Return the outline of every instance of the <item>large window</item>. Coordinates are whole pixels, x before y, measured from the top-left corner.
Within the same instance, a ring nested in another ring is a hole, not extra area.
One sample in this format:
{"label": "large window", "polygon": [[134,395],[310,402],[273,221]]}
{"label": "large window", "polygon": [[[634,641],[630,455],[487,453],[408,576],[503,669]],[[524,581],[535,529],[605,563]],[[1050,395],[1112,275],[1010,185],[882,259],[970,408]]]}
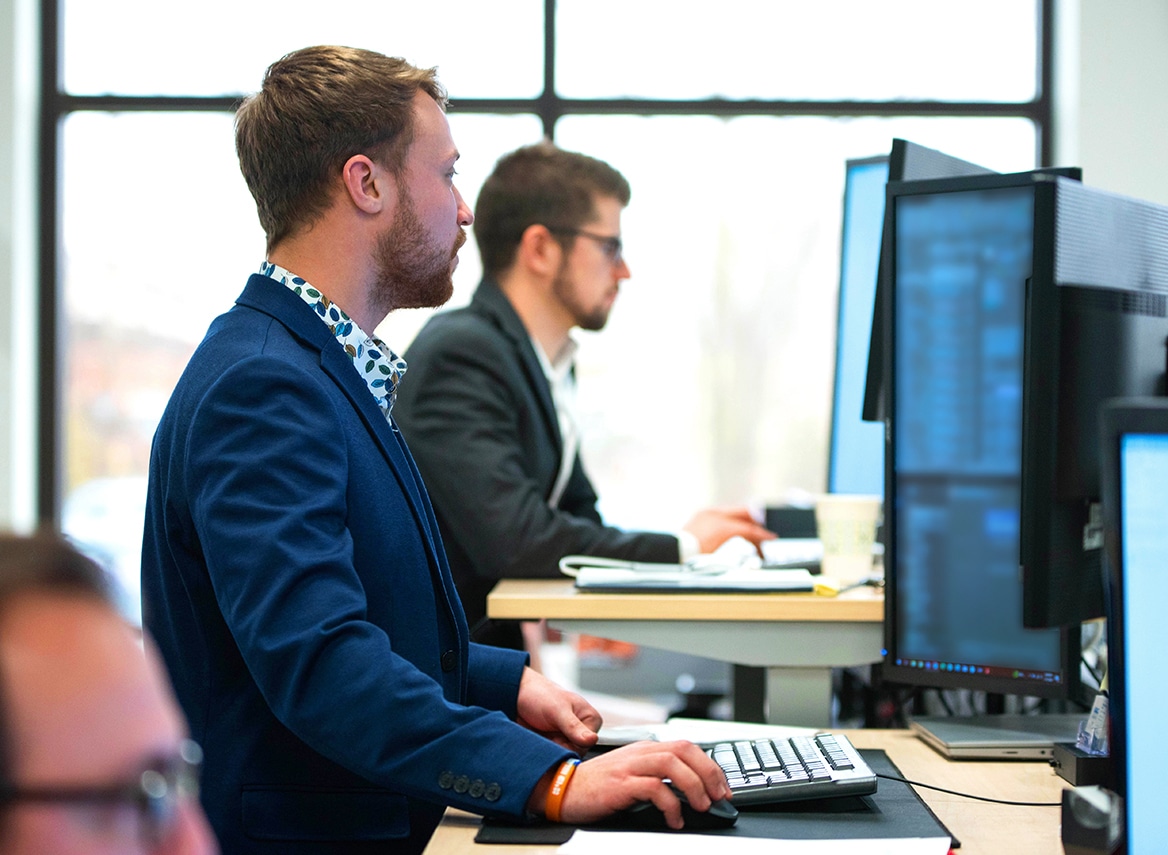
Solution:
{"label": "large window", "polygon": [[[472,201],[498,155],[548,134],[563,146],[605,158],[630,177],[634,198],[623,220],[631,274],[605,331],[583,335],[579,369],[586,460],[610,522],[629,527],[677,528],[699,506],[731,502],[769,503],[825,488],[844,161],[887,151],[897,135],[1003,171],[1030,168],[1043,160],[1049,113],[1044,3],[990,0],[974,5],[911,0],[827,0],[821,3],[727,0],[701,10],[612,0],[458,0],[441,8],[347,0],[296,8],[255,0],[207,0],[196,8],[141,0],[62,0],[46,12],[43,147],[59,154],[42,175],[42,328],[57,345],[44,358],[39,508],[110,562],[125,581],[127,611],[134,615],[145,477],[151,435],[172,387],[210,320],[229,306],[263,256],[263,238],[234,157],[231,113],[239,96],[258,87],[265,66],[284,52],[312,43],[351,43],[436,66],[452,97],[450,124],[462,153],[460,189]],[[429,312],[393,314],[378,332],[400,352]],[[462,252],[453,305],[467,302],[480,272],[472,240]]]}

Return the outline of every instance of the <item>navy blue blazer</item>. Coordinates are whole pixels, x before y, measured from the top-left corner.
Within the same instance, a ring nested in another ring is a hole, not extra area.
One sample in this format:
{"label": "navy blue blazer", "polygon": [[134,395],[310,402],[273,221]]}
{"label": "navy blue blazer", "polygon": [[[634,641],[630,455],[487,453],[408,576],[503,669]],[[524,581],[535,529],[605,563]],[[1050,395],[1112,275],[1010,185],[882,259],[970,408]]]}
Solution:
{"label": "navy blue blazer", "polygon": [[160,647],[194,737],[206,751],[201,800],[225,853],[312,853],[417,852],[423,848],[447,803],[477,813],[520,816],[538,778],[570,753],[513,722],[523,655],[471,643],[426,491],[402,437],[389,424],[341,346],[311,308],[282,284],[253,274],[234,308],[214,321],[172,395],[153,441],[142,564],[143,622]]}

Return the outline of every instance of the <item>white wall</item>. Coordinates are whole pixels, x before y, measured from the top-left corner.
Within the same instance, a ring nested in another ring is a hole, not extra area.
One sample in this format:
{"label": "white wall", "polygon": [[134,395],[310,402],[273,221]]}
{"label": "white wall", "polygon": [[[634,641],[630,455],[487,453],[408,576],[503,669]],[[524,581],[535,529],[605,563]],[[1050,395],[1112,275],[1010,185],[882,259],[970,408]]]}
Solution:
{"label": "white wall", "polygon": [[1168,3],[1163,0],[1057,0],[1056,47],[1056,164],[1082,166],[1085,184],[1168,205]]}
{"label": "white wall", "polygon": [[[1087,184],[1168,205],[1168,8],[1167,0],[1057,0],[1055,160],[1057,164],[1082,166]],[[34,502],[33,424],[35,347],[35,168],[36,0],[6,0],[0,3],[0,527],[25,527],[32,523]]]}
{"label": "white wall", "polygon": [[35,462],[34,458],[35,402],[34,358],[36,342],[35,237],[36,21],[36,0],[0,1],[0,528],[28,528],[34,521]]}

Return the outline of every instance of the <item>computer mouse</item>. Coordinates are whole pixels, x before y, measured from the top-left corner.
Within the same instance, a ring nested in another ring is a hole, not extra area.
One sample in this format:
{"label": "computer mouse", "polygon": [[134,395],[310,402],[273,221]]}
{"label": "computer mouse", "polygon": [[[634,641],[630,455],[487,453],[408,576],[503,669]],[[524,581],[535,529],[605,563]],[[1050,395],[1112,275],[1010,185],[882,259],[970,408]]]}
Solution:
{"label": "computer mouse", "polygon": [[[681,801],[683,823],[683,831],[701,831],[725,829],[735,826],[739,812],[729,800],[715,800],[708,811],[700,811],[693,808],[682,793],[675,791]],[[613,815],[608,822],[612,825],[627,829],[673,831],[666,823],[665,814],[653,803],[647,801],[638,803]]]}

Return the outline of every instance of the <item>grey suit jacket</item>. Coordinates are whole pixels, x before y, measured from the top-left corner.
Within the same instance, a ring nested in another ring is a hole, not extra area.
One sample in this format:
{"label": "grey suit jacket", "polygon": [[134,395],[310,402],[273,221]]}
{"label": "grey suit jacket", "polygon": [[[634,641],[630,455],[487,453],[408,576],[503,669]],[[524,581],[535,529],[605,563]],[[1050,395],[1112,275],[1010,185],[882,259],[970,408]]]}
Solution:
{"label": "grey suit jacket", "polygon": [[[578,456],[558,506],[552,510],[547,503],[561,465],[562,441],[549,386],[524,325],[497,284],[487,278],[479,285],[469,306],[434,315],[404,354],[408,367],[394,412],[430,491],[455,579],[472,628],[484,626],[486,595],[501,577],[559,577],[558,560],[566,554],[584,554],[649,561],[678,561],[677,537],[665,533],[629,532],[604,524],[596,507],[597,497]],[[515,644],[519,633],[512,627],[509,638],[475,632],[475,639]]]}

